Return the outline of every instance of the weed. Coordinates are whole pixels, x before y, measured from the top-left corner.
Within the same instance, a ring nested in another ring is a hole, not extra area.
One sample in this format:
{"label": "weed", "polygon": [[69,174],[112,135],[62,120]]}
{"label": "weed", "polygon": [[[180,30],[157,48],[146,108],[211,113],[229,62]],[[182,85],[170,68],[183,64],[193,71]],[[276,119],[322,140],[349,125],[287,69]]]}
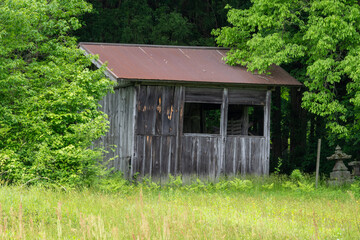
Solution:
{"label": "weed", "polygon": [[[198,180],[189,185],[180,184],[180,178],[174,177],[164,188],[147,180],[136,185],[122,185],[125,190],[132,186],[134,191],[117,190],[122,194],[115,193],[112,186],[111,190],[95,189],[72,190],[67,192],[34,186],[26,188],[5,186],[0,189],[0,239],[37,239],[41,238],[50,239],[314,239],[360,239],[357,214],[360,210],[357,196],[351,192],[347,194],[345,189],[323,188],[320,196],[316,194],[317,190],[305,192],[300,187],[289,178],[286,181],[296,185],[296,191],[278,186],[284,178],[256,179],[258,178],[223,180],[213,184]],[[167,194],[174,190],[177,194]],[[275,179],[280,182],[270,182]]]}

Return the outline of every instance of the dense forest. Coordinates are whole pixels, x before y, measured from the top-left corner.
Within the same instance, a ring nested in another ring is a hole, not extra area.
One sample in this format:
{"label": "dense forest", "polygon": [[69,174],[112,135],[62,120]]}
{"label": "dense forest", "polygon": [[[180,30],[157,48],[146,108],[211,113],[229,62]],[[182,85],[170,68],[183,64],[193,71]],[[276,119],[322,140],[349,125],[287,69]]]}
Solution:
{"label": "dense forest", "polygon": [[[227,20],[231,17],[229,9],[248,9],[252,6],[254,11],[262,12],[266,15],[276,14],[276,5],[272,5],[269,1],[254,1],[214,0],[203,1],[197,0],[192,1],[140,0],[125,1],[117,0],[88,0],[94,7],[94,11],[84,15],[82,19],[84,26],[76,32],[79,41],[123,43],[180,45],[217,46],[213,30],[232,25]],[[315,168],[316,151],[318,138],[322,138],[322,157],[321,172],[328,173],[333,165],[326,162],[325,157],[331,155],[337,143],[342,146],[345,152],[357,156],[360,152],[358,135],[350,137],[341,137],[326,127],[329,116],[305,109],[302,104],[303,93],[308,89],[305,85],[301,89],[278,87],[273,92],[272,100],[271,153],[271,165],[273,170],[281,162],[281,169],[286,173],[296,168],[308,172],[313,172]],[[307,82],[306,65],[304,59],[297,59],[290,63],[283,62],[282,66],[302,83]],[[344,86],[339,85],[336,89],[337,93],[336,98],[346,98],[347,93]],[[225,44],[218,41],[221,46],[237,48],[238,44]],[[262,8],[255,9],[253,2],[257,2]],[[346,114],[350,118],[356,118],[356,114]],[[292,24],[290,32],[299,27]],[[294,11],[301,8],[301,6],[294,6]],[[306,9],[301,14],[307,15]],[[259,29],[262,26],[252,26]],[[280,21],[278,18],[272,21]],[[267,48],[262,51],[269,51]],[[252,19],[255,23],[257,19]],[[356,134],[355,130],[351,134]]]}

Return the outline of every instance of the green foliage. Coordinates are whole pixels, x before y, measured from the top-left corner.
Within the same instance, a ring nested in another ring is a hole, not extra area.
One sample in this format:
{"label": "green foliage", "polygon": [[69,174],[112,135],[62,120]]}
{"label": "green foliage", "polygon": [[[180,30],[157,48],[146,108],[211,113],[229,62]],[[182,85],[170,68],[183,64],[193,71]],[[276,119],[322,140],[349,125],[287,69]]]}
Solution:
{"label": "green foliage", "polygon": [[191,184],[184,187],[183,189],[187,191],[194,192],[208,192],[209,190],[211,191],[213,187],[214,186],[210,184],[208,185],[204,183],[204,182],[197,178],[196,181]]}
{"label": "green foliage", "polygon": [[313,182],[309,182],[301,172],[297,169],[296,169],[291,173],[290,178],[291,181],[285,181],[282,186],[285,188],[288,188],[292,190],[299,190],[303,192],[309,192],[314,191],[314,184]]}
{"label": "green foliage", "polygon": [[174,11],[172,12],[167,8],[159,8],[154,11],[155,19],[155,23],[152,29],[151,35],[150,39],[153,44],[160,44],[183,45],[187,43],[189,38],[191,37],[193,25],[184,17],[179,13]]}
{"label": "green foliage", "polygon": [[249,190],[253,188],[253,185],[251,181],[249,180],[243,180],[236,178],[234,180],[230,181],[230,187],[234,188],[234,190],[240,191],[244,191]]}
{"label": "green foliage", "polygon": [[150,178],[144,177],[146,178],[143,178],[142,182],[139,183],[139,187],[142,189],[150,191],[155,191],[159,190],[161,186],[157,183],[151,180],[151,178]]}
{"label": "green foliage", "polygon": [[88,14],[84,15],[85,27],[77,31],[81,41],[110,42],[114,42],[144,44],[161,44],[184,45],[188,45],[192,36],[192,32],[194,25],[190,23],[186,17],[184,17],[179,13],[165,5],[154,9],[149,6],[146,0],[127,0],[119,2],[106,1],[102,3],[96,0],[90,0],[89,2],[94,4],[96,11]]}
{"label": "green foliage", "polygon": [[181,175],[179,175],[175,177],[173,175],[169,174],[169,179],[167,184],[165,185],[169,188],[179,188],[183,186],[183,184],[182,180]]}
{"label": "green foliage", "polygon": [[301,170],[296,169],[294,170],[293,170],[290,176],[290,179],[296,182],[297,181],[302,181],[304,180],[304,176],[303,175],[300,171]]}
{"label": "green foliage", "polygon": [[350,185],[350,189],[349,189],[351,192],[357,196],[360,196],[360,180],[359,178],[355,178],[355,181]]}
{"label": "green foliage", "polygon": [[282,163],[283,160],[280,158],[278,158],[278,162],[276,167],[274,169],[274,174],[278,175],[279,173],[280,175]]}
{"label": "green foliage", "polygon": [[96,161],[101,158],[102,150],[90,148],[93,141],[105,133],[107,126],[106,116],[98,110],[98,102],[110,89],[113,84],[102,75],[103,68],[95,71],[91,70],[91,59],[84,56],[82,52],[77,47],[75,37],[68,36],[70,32],[80,28],[80,24],[77,17],[83,13],[91,11],[91,6],[82,0],[3,0],[0,5],[0,133],[0,177],[10,182],[24,182],[39,177],[46,177],[57,182],[74,185],[79,184],[88,184],[98,171]]}
{"label": "green foliage", "polygon": [[274,188],[274,183],[270,183],[272,184],[266,184],[262,185],[262,188],[266,190],[270,190]]}
{"label": "green foliage", "polygon": [[135,189],[135,185],[133,185],[127,180],[123,178],[123,174],[121,172],[117,172],[112,174],[107,174],[105,175],[97,181],[94,185],[95,188],[100,190],[101,191],[112,193],[131,194]]}
{"label": "green foliage", "polygon": [[326,127],[331,131],[333,143],[336,137],[359,143],[360,115],[360,80],[359,76],[360,62],[359,52],[360,40],[360,7],[357,1],[326,0],[304,1],[306,0],[288,1],[254,0],[250,9],[240,10],[229,7],[228,20],[232,26],[214,30],[213,34],[217,36],[216,40],[219,45],[232,48],[226,58],[227,62],[232,65],[245,65],[249,70],[264,73],[271,70],[271,65],[295,64],[298,69],[295,77],[304,82],[307,89],[303,96],[303,107],[310,112],[326,119]]}
{"label": "green foliage", "polygon": [[[147,192],[176,194],[181,192],[206,193],[231,193],[235,194],[240,193],[257,193],[265,191],[278,192],[288,192],[288,188],[292,191],[302,193],[315,191],[314,184],[315,180],[313,176],[305,175],[298,170],[294,170],[291,176],[275,174],[268,177],[257,177],[241,178],[237,177],[229,179],[221,179],[217,182],[208,182],[197,178],[190,182],[185,184],[181,175],[175,176],[169,175],[169,179],[164,183],[154,182],[151,178],[145,177],[135,182],[131,182],[123,178],[121,173],[113,173],[105,175],[96,182],[93,187],[102,191],[113,193],[128,194],[141,191]],[[321,181],[319,194],[326,188],[325,181]],[[344,190],[349,189],[346,186]]]}
{"label": "green foliage", "polygon": [[215,42],[210,33],[213,28],[226,25],[226,13],[224,6],[229,3],[238,8],[246,6],[250,4],[250,0],[217,0],[204,2],[200,0],[184,1],[164,1],[142,0],[88,0],[89,3],[93,4],[95,11],[91,13],[85,14],[82,18],[85,26],[76,32],[77,35],[81,41],[110,42],[119,43],[152,44],[185,45],[193,45],[214,46]]}
{"label": "green foliage", "polygon": [[264,239],[268,240],[299,239],[360,239],[360,233],[358,228],[360,207],[358,196],[350,194],[343,190],[327,188],[319,194],[315,191],[307,193],[303,192],[274,189],[270,191],[248,192],[183,192],[166,189],[162,191],[135,191],[127,194],[106,192],[84,188],[65,192],[36,186],[32,186],[27,188],[14,186],[1,186],[0,191],[1,212],[0,217],[1,226],[0,239],[7,239],[160,239]]}

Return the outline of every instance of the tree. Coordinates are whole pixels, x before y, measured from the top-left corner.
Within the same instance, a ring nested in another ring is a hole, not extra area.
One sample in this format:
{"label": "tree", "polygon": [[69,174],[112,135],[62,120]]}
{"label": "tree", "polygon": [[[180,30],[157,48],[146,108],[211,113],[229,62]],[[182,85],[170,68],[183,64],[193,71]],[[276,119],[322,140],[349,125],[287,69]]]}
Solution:
{"label": "tree", "polygon": [[10,182],[26,181],[36,178],[46,178],[63,183],[74,184],[85,183],[96,174],[96,160],[101,157],[101,149],[91,149],[92,141],[104,134],[107,128],[106,116],[98,110],[98,101],[111,89],[112,83],[103,76],[103,68],[96,70],[91,70],[91,59],[84,56],[82,51],[77,48],[76,39],[70,36],[70,32],[82,27],[76,17],[91,10],[91,5],[81,0],[2,0],[0,4],[0,157],[0,177]]}
{"label": "tree", "polygon": [[360,7],[358,1],[328,0],[316,0],[312,1],[302,0],[253,0],[250,8],[243,10],[239,10],[229,7],[228,20],[232,26],[219,29],[212,31],[217,36],[216,40],[219,45],[232,48],[226,58],[227,62],[232,65],[244,65],[251,71],[257,70],[260,74],[270,71],[273,64],[290,67],[295,77],[304,83],[306,88],[302,97],[302,106],[311,113],[324,118],[326,122],[330,140],[335,143],[340,138],[357,146],[360,141]]}
{"label": "tree", "polygon": [[85,26],[77,31],[76,34],[81,41],[90,41],[120,43],[155,44],[186,45],[199,45],[212,46],[215,44],[213,36],[210,34],[212,29],[226,25],[226,11],[223,7],[228,3],[237,8],[242,8],[249,5],[249,0],[209,0],[204,2],[203,0],[181,1],[157,0],[86,0],[93,4],[95,11],[84,15],[81,19],[83,20]]}

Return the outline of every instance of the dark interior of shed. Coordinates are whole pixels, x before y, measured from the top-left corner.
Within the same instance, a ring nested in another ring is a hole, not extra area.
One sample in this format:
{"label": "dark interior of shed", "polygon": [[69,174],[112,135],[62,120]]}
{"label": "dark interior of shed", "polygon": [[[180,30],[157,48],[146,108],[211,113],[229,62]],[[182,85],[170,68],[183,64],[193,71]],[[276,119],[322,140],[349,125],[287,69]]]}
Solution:
{"label": "dark interior of shed", "polygon": [[[184,108],[184,114],[183,133],[219,134],[220,134],[221,108],[221,104],[197,103],[190,103],[186,102]],[[264,112],[264,106],[250,106],[238,104],[229,104],[228,107],[227,130],[227,135],[234,135],[257,136],[263,136]]]}
{"label": "dark interior of shed", "polygon": [[220,132],[221,107],[221,104],[195,103],[185,103],[184,110],[184,122],[183,126],[184,128],[183,133],[200,133],[215,134],[219,134]]}

